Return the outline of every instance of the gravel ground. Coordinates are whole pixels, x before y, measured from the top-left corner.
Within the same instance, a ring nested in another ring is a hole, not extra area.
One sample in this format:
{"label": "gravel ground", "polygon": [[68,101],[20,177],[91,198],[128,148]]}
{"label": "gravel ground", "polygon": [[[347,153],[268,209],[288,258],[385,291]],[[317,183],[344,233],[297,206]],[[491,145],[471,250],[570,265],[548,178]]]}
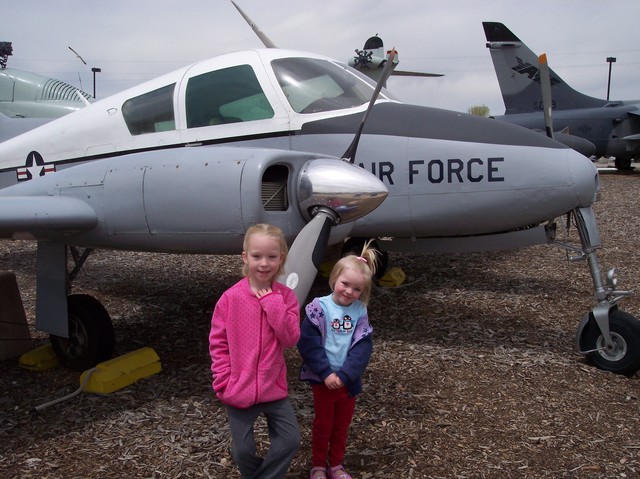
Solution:
{"label": "gravel ground", "polygon": [[[565,253],[556,247],[540,246],[518,251],[467,255],[391,255],[391,264],[403,268],[408,280],[401,288],[376,288],[369,310],[375,330],[374,352],[358,402],[347,451],[347,468],[355,478],[640,478],[639,376],[618,376],[595,369],[574,352],[574,334],[580,317],[593,306],[593,286],[585,263],[568,263]],[[32,415],[33,407],[74,391],[79,385],[79,373],[59,368],[36,373],[20,369],[15,360],[0,361],[0,478],[238,478],[229,455],[228,427],[224,411],[210,390],[208,335],[210,317],[217,297],[240,276],[240,257],[169,255],[98,251],[90,258],[73,289],[97,296],[113,317],[120,354],[150,345],[161,356],[163,372],[107,396],[85,393]],[[636,246],[640,230],[638,207],[640,174],[603,175],[602,200],[595,206],[604,246],[599,253],[603,269],[618,265],[623,287],[636,290],[640,267]],[[296,379],[300,361],[294,349],[287,352],[291,395],[301,426],[303,443],[287,477],[306,478],[310,467],[310,426],[313,413],[310,389]],[[1,242],[0,270],[15,270],[30,323],[34,316],[34,247],[28,242]],[[640,300],[637,295],[623,301],[621,308],[640,317]],[[326,280],[318,279],[311,295],[326,294]],[[265,425],[261,422],[256,433],[266,438]],[[38,343],[46,339],[34,330]]]}

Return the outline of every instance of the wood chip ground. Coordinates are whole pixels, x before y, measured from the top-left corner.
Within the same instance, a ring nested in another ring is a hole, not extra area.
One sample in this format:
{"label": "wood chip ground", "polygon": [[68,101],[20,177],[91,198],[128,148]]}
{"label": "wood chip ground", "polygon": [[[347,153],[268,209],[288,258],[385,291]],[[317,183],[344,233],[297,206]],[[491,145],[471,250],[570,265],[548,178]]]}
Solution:
{"label": "wood chip ground", "polygon": [[[613,375],[591,367],[574,350],[574,334],[580,318],[593,306],[593,285],[585,262],[568,263],[565,252],[556,247],[540,246],[517,251],[462,255],[391,255],[391,264],[403,268],[408,282],[399,288],[375,288],[369,311],[375,328],[374,351],[350,431],[346,464],[354,478],[631,478],[640,476],[640,378]],[[72,392],[79,386],[79,373],[59,368],[37,373],[18,368],[16,360],[0,361],[0,478],[239,478],[229,455],[229,434],[224,410],[211,392],[208,349],[209,319],[218,296],[240,276],[240,257],[196,256],[99,251],[92,256],[74,284],[74,290],[98,297],[113,317],[120,354],[149,345],[161,357],[163,372],[107,396],[83,394],[33,415],[33,407]],[[601,201],[595,207],[604,246],[599,253],[603,269],[619,266],[622,287],[639,290],[640,174],[602,175]],[[287,351],[290,391],[302,431],[302,445],[287,478],[306,478],[310,467],[310,429],[313,413],[310,389],[296,379],[300,360],[295,350]],[[34,317],[35,248],[30,242],[0,242],[0,270],[15,270],[30,323]],[[620,308],[640,317],[639,294],[623,301]],[[327,293],[326,279],[317,279],[311,295]],[[256,430],[263,442],[267,434],[262,422]],[[567,239],[578,238],[572,228]],[[40,343],[47,338],[34,331]]]}

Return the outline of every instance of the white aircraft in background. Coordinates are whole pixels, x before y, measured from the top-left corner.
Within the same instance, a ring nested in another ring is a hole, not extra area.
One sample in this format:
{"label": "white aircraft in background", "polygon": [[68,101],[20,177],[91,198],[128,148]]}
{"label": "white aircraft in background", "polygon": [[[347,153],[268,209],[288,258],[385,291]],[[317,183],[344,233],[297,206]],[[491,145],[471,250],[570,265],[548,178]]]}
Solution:
{"label": "white aircraft in background", "polygon": [[90,103],[90,95],[64,82],[34,73],[15,69],[7,68],[7,61],[13,50],[11,42],[0,42],[0,142],[13,137],[84,107]]}

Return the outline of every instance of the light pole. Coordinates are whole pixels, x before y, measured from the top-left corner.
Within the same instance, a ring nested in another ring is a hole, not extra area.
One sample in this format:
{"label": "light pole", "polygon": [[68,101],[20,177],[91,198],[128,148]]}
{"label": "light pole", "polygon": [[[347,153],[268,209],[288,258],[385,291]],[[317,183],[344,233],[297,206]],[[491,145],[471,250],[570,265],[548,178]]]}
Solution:
{"label": "light pole", "polygon": [[611,79],[611,75],[612,63],[616,62],[616,57],[607,57],[606,60],[609,64],[608,84],[607,91],[607,98],[606,96],[607,101],[609,100],[610,88]]}
{"label": "light pole", "polygon": [[96,97],[96,73],[101,72],[101,68],[93,67],[92,66],[91,70],[93,73],[93,94],[94,100]]}

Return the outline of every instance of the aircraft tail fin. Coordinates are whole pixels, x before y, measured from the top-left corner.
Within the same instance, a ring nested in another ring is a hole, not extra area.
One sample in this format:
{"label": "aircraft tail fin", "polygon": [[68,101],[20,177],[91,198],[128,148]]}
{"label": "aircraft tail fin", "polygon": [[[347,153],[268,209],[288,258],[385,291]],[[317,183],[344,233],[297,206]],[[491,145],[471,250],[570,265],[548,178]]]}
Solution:
{"label": "aircraft tail fin", "polygon": [[[505,114],[537,112],[543,111],[543,104],[541,92],[538,55],[531,51],[520,39],[501,23],[493,22],[482,22],[487,42],[485,47],[489,48],[506,109]],[[577,108],[598,107],[605,105],[608,101],[589,96],[576,91],[564,82],[553,70],[549,69],[554,110],[561,110]]]}

